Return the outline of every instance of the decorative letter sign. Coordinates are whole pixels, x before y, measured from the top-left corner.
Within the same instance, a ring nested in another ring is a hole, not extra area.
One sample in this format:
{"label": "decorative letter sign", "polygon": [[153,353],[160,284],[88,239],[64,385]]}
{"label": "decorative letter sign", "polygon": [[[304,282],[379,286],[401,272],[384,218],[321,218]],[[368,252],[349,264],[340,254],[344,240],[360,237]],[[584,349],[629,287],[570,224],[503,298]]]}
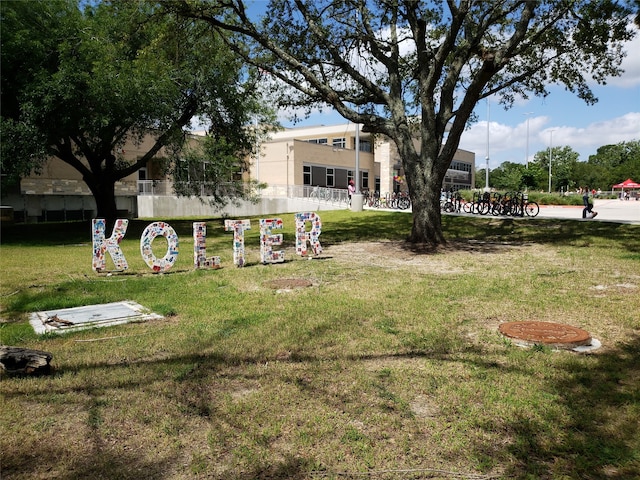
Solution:
{"label": "decorative letter sign", "polygon": [[[140,239],[140,249],[142,257],[146,264],[155,272],[163,272],[167,271],[172,267],[176,260],[178,255],[178,237],[174,229],[168,224],[164,222],[154,222],[146,227]],[[157,259],[153,253],[152,248],[152,241],[159,235],[164,236],[167,240],[167,252],[163,258]]]}
{"label": "decorative letter sign", "polygon": [[234,264],[239,267],[243,267],[245,263],[244,252],[244,230],[251,230],[250,220],[225,220],[225,231],[234,231],[233,252]]}
{"label": "decorative letter sign", "polygon": [[[322,252],[322,248],[318,238],[321,232],[321,228],[322,224],[319,216],[313,212],[307,212],[303,213],[295,213],[296,223],[296,254],[303,256],[307,254],[307,241],[311,244],[311,248],[316,256]],[[311,229],[308,233],[305,226],[307,220],[311,222]]]}
{"label": "decorative letter sign", "polygon": [[283,229],[283,221],[279,218],[274,219],[260,219],[260,251],[261,261],[263,264],[270,263],[277,263],[284,262],[285,250],[276,251],[274,252],[272,248],[274,246],[282,245],[283,238],[283,234],[272,234],[272,229]]}
{"label": "decorative letter sign", "polygon": [[[155,273],[168,271],[176,262],[178,254],[178,237],[174,229],[167,222],[154,222],[147,226],[140,239],[140,253],[145,262]],[[117,219],[110,239],[105,238],[106,223],[104,219],[92,219],[93,247],[93,270],[100,273],[106,270],[106,251],[110,254],[117,272],[128,269],[128,264],[120,247],[120,243],[126,234],[128,223],[126,219]],[[323,252],[319,239],[322,224],[319,216],[315,212],[295,213],[296,227],[296,253],[301,256],[307,255],[307,241],[316,256]],[[283,221],[279,217],[269,219],[260,219],[260,259],[263,264],[284,262],[285,250],[273,251],[274,246],[282,245],[283,234],[272,234],[273,229],[283,229]],[[220,256],[206,257],[206,222],[193,222],[194,268],[219,269],[220,265]],[[234,231],[233,248],[233,258],[235,266],[242,267],[246,264],[245,253],[244,230],[251,230],[250,219],[242,220],[225,220],[225,231]],[[164,257],[158,260],[153,253],[152,244],[154,239],[160,235],[167,239],[167,251]],[[306,222],[311,222],[310,232],[306,231]]]}
{"label": "decorative letter sign", "polygon": [[92,266],[93,270],[99,273],[106,269],[106,259],[105,252],[109,253],[113,261],[116,270],[123,271],[128,269],[128,265],[124,255],[119,245],[126,233],[128,223],[127,219],[117,219],[110,239],[105,239],[105,235],[106,223],[104,219],[92,219],[93,246],[93,259]]}
{"label": "decorative letter sign", "polygon": [[220,268],[220,256],[215,256],[207,258],[206,255],[206,222],[194,222],[193,225],[194,259],[194,269],[216,269]]}

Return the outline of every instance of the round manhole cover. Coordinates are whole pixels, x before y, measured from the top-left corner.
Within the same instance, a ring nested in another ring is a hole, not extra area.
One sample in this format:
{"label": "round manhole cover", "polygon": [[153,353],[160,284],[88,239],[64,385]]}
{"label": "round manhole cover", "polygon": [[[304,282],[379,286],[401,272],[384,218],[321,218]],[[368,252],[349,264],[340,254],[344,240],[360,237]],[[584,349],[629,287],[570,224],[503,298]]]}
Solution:
{"label": "round manhole cover", "polygon": [[287,278],[283,279],[277,279],[265,282],[265,285],[272,289],[281,290],[290,290],[292,289],[309,287],[313,284],[311,281],[306,279]]}
{"label": "round manhole cover", "polygon": [[587,331],[568,325],[549,322],[533,321],[523,321],[521,322],[512,322],[504,323],[499,326],[499,331],[505,336],[530,344],[542,344],[555,347],[571,349],[578,346],[591,345],[592,337]]}

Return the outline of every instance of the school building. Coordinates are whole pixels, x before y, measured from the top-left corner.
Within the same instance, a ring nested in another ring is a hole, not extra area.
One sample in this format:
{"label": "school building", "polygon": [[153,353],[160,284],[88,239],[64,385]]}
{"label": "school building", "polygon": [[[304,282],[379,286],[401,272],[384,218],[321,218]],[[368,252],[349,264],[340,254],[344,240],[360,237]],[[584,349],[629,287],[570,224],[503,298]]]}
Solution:
{"label": "school building", "polygon": [[[248,162],[250,168],[242,174],[245,179],[255,180],[267,186],[262,192],[263,199],[257,214],[273,214],[296,210],[296,203],[277,201],[279,197],[309,197],[312,188],[321,187],[337,192],[346,191],[349,180],[355,179],[361,191],[378,191],[381,195],[406,188],[399,154],[394,144],[387,138],[362,131],[361,125],[346,123],[337,125],[289,128],[271,134],[270,139],[261,144],[257,155]],[[33,222],[90,219],[96,216],[95,202],[79,172],[57,158],[50,158],[43,166],[39,175],[34,173],[22,179],[18,187],[2,194],[3,219],[7,218],[9,207],[14,222]],[[175,196],[173,192],[173,180],[163,174],[164,151],[160,151],[157,157],[148,162],[146,167],[116,183],[117,208],[122,218],[150,217],[213,216],[223,214],[250,214],[253,210],[220,211],[197,199]],[[475,153],[458,149],[443,184],[444,189],[472,189],[475,181]],[[126,144],[121,153],[124,158],[132,161],[142,156],[153,144],[150,136],[140,144]],[[198,135],[194,134],[193,141],[197,141]]]}

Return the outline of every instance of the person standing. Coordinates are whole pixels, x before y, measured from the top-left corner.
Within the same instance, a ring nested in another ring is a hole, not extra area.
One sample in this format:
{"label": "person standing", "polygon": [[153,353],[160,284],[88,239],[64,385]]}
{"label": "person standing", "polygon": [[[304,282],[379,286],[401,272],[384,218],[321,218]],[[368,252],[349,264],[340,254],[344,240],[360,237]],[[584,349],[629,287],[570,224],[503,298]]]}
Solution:
{"label": "person standing", "polygon": [[348,196],[349,204],[351,207],[352,197],[352,196],[355,192],[355,186],[353,178],[352,180],[349,180],[348,189]]}

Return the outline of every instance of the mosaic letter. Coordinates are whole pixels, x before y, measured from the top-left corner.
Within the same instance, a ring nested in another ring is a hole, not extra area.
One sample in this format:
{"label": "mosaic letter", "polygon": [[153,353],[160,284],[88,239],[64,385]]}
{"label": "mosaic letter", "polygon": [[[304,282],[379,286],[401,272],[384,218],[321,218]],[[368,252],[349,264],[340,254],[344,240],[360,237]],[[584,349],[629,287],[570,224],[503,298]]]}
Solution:
{"label": "mosaic letter", "polygon": [[93,250],[93,257],[92,266],[93,270],[99,273],[106,270],[106,258],[105,253],[108,252],[112,258],[116,271],[123,271],[128,269],[128,265],[125,257],[119,245],[126,233],[128,223],[128,219],[120,219],[116,220],[111,237],[108,239],[105,238],[106,223],[104,219],[92,219],[92,226]]}
{"label": "mosaic letter", "polygon": [[[143,232],[140,241],[140,249],[142,257],[146,264],[156,273],[168,271],[174,264],[178,255],[178,237],[174,229],[168,223],[162,222],[155,222],[148,225]],[[157,259],[153,253],[152,248],[152,242],[159,235],[164,236],[167,240],[167,252],[163,258]]]}
{"label": "mosaic letter", "polygon": [[[295,213],[296,223],[296,252],[298,255],[303,256],[307,254],[307,241],[309,242],[314,254],[318,255],[322,252],[322,248],[319,239],[322,224],[319,216],[313,212],[307,212],[303,213]],[[308,233],[305,226],[307,221],[311,221],[311,229]]]}
{"label": "mosaic letter", "polygon": [[261,261],[263,264],[270,263],[280,263],[284,261],[285,250],[273,251],[272,247],[275,246],[282,245],[283,238],[283,234],[272,234],[272,229],[283,229],[283,222],[279,217],[274,219],[260,219],[260,249]]}
{"label": "mosaic letter", "polygon": [[234,264],[238,267],[243,267],[245,264],[244,232],[244,231],[251,229],[250,224],[250,220],[225,220],[225,231],[234,231],[233,248],[233,252]]}
{"label": "mosaic letter", "polygon": [[194,259],[194,269],[216,269],[220,268],[220,256],[215,256],[207,258],[206,255],[206,222],[194,222],[193,225]]}

